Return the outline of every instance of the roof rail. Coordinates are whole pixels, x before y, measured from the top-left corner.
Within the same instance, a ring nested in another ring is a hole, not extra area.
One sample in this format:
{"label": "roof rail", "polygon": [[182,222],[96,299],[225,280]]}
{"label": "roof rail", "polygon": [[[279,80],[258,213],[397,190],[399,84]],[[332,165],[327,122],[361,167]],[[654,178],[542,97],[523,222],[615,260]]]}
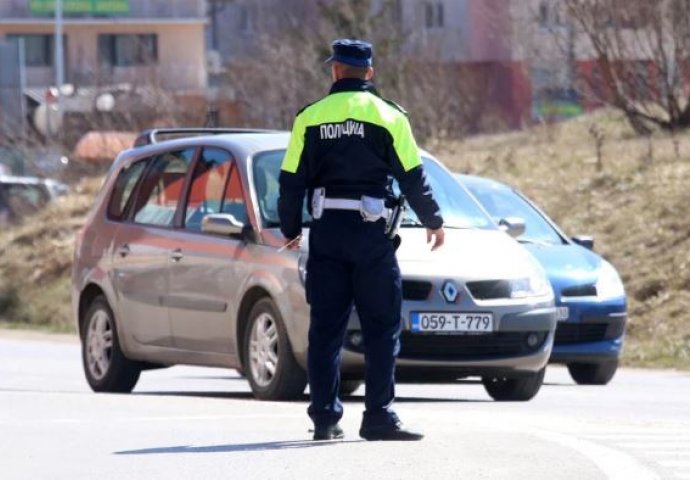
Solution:
{"label": "roof rail", "polygon": [[132,146],[137,147],[159,143],[158,135],[175,135],[179,136],[190,135],[207,135],[230,134],[272,133],[276,133],[277,130],[241,128],[160,128],[156,129],[148,129],[139,134]]}

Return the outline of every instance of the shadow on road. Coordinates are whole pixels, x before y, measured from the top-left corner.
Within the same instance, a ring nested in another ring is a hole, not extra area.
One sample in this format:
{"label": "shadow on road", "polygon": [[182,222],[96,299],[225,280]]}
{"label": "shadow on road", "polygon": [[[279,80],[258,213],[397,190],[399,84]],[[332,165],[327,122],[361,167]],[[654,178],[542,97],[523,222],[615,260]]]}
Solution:
{"label": "shadow on road", "polygon": [[283,441],[240,444],[235,444],[204,446],[182,446],[162,447],[114,452],[115,455],[136,455],[159,454],[200,453],[226,453],[256,451],[264,451],[290,449],[295,449],[330,446],[343,443],[357,443],[364,440],[354,440],[344,441],[340,440],[326,441],[294,440],[296,441]]}
{"label": "shadow on road", "polygon": [[251,392],[240,392],[218,391],[146,391],[144,392],[132,392],[131,395],[152,396],[168,396],[191,397],[217,398],[230,399],[252,399],[254,398]]}
{"label": "shadow on road", "polygon": [[[167,396],[190,397],[214,398],[223,399],[234,399],[251,400],[255,398],[251,392],[210,391],[145,391],[143,392],[132,392],[131,395],[150,396]],[[491,402],[491,400],[483,399],[453,398],[425,397],[413,396],[396,396],[395,403],[480,403]],[[349,395],[341,398],[344,403],[363,403],[364,399],[364,395]],[[309,402],[309,395],[305,395],[294,401],[301,402]]]}

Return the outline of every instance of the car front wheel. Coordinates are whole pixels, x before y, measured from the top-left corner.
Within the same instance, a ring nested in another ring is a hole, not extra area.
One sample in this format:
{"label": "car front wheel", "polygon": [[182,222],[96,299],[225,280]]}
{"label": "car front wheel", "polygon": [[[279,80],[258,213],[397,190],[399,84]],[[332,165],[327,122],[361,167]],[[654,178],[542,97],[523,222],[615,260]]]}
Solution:
{"label": "car front wheel", "polygon": [[570,375],[577,384],[582,385],[606,385],[613,379],[618,367],[618,359],[600,363],[572,363],[567,365]]}
{"label": "car front wheel", "polygon": [[265,298],[258,301],[251,310],[244,343],[244,372],[256,397],[263,400],[285,400],[299,398],[304,391],[307,382],[306,373],[297,363],[292,352],[286,329],[279,311],[271,299]]}
{"label": "car front wheel", "polygon": [[532,399],[539,391],[543,383],[545,372],[545,367],[531,376],[514,378],[506,377],[483,377],[482,382],[488,394],[496,401],[527,401]]}
{"label": "car front wheel", "polygon": [[93,300],[86,313],[81,334],[83,368],[88,383],[95,392],[131,393],[138,380],[141,372],[141,367],[138,363],[127,359],[121,350],[118,337],[113,313],[105,297],[99,296]]}

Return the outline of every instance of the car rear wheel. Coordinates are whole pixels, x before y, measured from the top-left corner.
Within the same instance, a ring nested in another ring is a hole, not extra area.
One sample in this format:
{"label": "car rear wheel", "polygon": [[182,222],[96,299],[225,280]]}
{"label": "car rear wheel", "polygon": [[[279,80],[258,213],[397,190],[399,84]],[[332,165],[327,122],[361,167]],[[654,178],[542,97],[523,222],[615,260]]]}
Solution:
{"label": "car rear wheel", "polygon": [[570,374],[574,381],[580,385],[606,385],[613,379],[618,367],[618,360],[597,363],[572,363],[567,365]]}
{"label": "car rear wheel", "polygon": [[285,400],[299,398],[304,391],[307,381],[305,372],[297,363],[292,352],[286,329],[279,311],[271,299],[265,298],[258,301],[251,310],[245,336],[244,349],[244,372],[256,397],[263,400]]}
{"label": "car rear wheel", "polygon": [[120,348],[113,312],[104,296],[98,296],[93,300],[86,313],[82,330],[82,358],[85,375],[88,383],[92,389],[97,392],[128,393],[132,391],[138,381],[141,371],[141,366],[136,362],[127,359]]}
{"label": "car rear wheel", "polygon": [[488,394],[496,401],[527,401],[532,399],[539,391],[542,386],[546,368],[543,369],[531,376],[514,378],[506,377],[483,377],[482,382]]}

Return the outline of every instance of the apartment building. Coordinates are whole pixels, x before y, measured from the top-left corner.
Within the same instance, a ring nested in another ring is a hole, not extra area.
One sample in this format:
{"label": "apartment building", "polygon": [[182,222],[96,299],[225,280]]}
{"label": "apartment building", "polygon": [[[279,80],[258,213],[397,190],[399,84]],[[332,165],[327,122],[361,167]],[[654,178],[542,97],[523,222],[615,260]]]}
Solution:
{"label": "apartment building", "polygon": [[[65,81],[78,86],[153,82],[171,92],[190,93],[202,93],[207,84],[205,39],[206,13],[206,0],[63,0],[65,60]],[[43,88],[55,83],[54,36],[54,0],[0,0],[0,42],[23,39],[27,87]]]}
{"label": "apartment building", "polygon": [[[526,73],[522,59],[516,58],[512,38],[511,0],[372,0],[373,11],[385,4],[396,12],[393,18],[404,35],[404,51],[410,56],[457,67],[458,75],[472,75],[478,79],[475,83],[485,85],[488,108],[500,111],[504,122],[513,128],[531,119],[532,103],[529,77]],[[318,22],[318,8],[312,0],[236,0],[230,3],[220,1],[216,10],[212,9],[207,34],[209,48],[216,51],[225,64],[253,55],[259,41],[264,41],[286,25],[307,31],[314,22]]]}
{"label": "apartment building", "polygon": [[[607,95],[596,52],[568,17],[563,0],[372,0],[372,13],[385,4],[398,12],[393,17],[404,34],[404,52],[412,57],[449,66],[460,78],[475,77],[476,84],[484,85],[487,108],[498,111],[506,125],[516,127],[547,118],[570,117],[601,106]],[[236,0],[229,2],[216,1],[220,6],[210,20],[208,35],[210,48],[216,50],[224,62],[228,63],[253,54],[258,42],[268,39],[287,25],[299,29],[306,34],[319,21],[317,3],[309,0]],[[637,70],[636,75],[641,81],[637,87],[642,97],[649,91],[655,67],[649,59],[633,57],[625,60]]]}

